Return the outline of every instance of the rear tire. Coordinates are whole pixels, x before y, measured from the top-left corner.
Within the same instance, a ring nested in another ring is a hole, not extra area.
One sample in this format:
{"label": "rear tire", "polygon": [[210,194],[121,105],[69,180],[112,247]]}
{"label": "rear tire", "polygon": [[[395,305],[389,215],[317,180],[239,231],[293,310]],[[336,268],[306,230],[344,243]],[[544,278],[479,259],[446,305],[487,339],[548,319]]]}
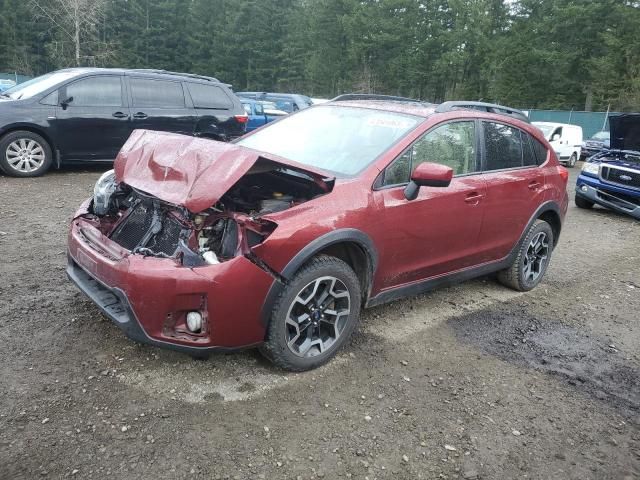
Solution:
{"label": "rear tire", "polygon": [[577,159],[577,154],[575,153],[573,153],[569,159],[568,162],[567,166],[570,168],[572,168],[576,165]]}
{"label": "rear tire", "polygon": [[576,194],[574,200],[577,207],[583,209],[589,209],[593,208],[594,204],[594,203]]}
{"label": "rear tire", "polygon": [[51,148],[46,140],[41,136],[29,131],[15,131],[9,133],[0,139],[0,169],[9,176],[20,177],[35,177],[44,174],[50,167],[52,163],[52,153]]}
{"label": "rear tire", "polygon": [[515,290],[523,292],[528,291],[534,288],[539,284],[543,277],[549,264],[554,244],[553,231],[549,223],[542,220],[536,220],[528,232],[521,244],[516,258],[510,267],[502,271],[498,272],[498,280],[504,285]]}
{"label": "rear tire", "polygon": [[275,303],[272,312],[265,342],[260,348],[261,353],[274,364],[281,368],[292,371],[303,371],[315,368],[329,361],[347,341],[355,328],[359,318],[361,302],[360,282],[354,271],[343,261],[335,257],[320,255],[308,262],[291,280],[285,287]]}

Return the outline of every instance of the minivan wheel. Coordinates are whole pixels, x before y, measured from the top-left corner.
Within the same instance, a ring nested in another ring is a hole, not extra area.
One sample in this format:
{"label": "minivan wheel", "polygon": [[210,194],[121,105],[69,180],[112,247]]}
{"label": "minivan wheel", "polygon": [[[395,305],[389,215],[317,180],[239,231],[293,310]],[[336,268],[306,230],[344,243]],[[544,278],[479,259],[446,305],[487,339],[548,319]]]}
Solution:
{"label": "minivan wheel", "polygon": [[548,267],[554,244],[553,231],[550,225],[546,222],[542,220],[537,220],[529,230],[524,240],[521,244],[516,258],[510,267],[498,273],[498,280],[504,285],[518,291],[529,291],[539,284],[543,277]]}
{"label": "minivan wheel", "polygon": [[320,255],[309,262],[292,278],[278,298],[273,308],[265,342],[260,348],[261,353],[279,367],[293,371],[303,371],[315,368],[325,363],[332,358],[348,339],[355,328],[360,314],[361,297],[360,284],[355,272],[343,261],[335,257]]}
{"label": "minivan wheel", "polygon": [[577,154],[575,153],[573,153],[569,159],[568,163],[568,167],[571,168],[572,168],[576,165],[577,159]]}
{"label": "minivan wheel", "polygon": [[52,154],[50,146],[44,138],[39,135],[29,131],[14,131],[6,135],[0,139],[0,169],[8,175],[18,177],[33,177],[42,175],[49,169],[52,163]]}

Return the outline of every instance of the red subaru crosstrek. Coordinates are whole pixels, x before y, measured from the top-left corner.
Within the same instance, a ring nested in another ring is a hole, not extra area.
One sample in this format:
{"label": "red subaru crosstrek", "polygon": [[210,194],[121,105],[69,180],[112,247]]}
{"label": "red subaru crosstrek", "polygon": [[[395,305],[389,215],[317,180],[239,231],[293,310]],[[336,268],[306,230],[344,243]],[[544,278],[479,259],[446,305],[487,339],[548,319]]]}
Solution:
{"label": "red subaru crosstrek", "polygon": [[114,170],[104,174],[95,185],[94,195],[81,206],[71,224],[68,243],[68,275],[131,339],[204,357],[211,351],[256,346],[274,363],[289,370],[307,370],[332,358],[355,329],[361,310],[456,281],[496,272],[501,283],[523,292],[536,286],[544,275],[560,233],[567,206],[567,174],[540,131],[509,109],[474,104],[471,110],[451,101],[437,106],[396,98],[348,96],[292,114],[230,144],[173,134],[140,130],[134,132],[116,158]]}

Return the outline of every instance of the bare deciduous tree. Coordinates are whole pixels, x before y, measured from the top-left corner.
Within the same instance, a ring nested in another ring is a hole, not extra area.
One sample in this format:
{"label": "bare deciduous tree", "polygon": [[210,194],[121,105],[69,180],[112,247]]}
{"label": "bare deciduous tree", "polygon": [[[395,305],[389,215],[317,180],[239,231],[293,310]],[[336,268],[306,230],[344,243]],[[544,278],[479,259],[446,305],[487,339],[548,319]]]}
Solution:
{"label": "bare deciduous tree", "polygon": [[[81,59],[93,59],[110,55],[106,45],[101,45],[103,51],[95,51],[95,47],[99,40],[98,32],[101,22],[103,22],[108,0],[30,0],[32,9],[36,15],[49,22],[52,28],[58,31],[61,36],[68,38],[73,45],[75,66],[81,66]],[[85,53],[84,49],[91,49]]]}

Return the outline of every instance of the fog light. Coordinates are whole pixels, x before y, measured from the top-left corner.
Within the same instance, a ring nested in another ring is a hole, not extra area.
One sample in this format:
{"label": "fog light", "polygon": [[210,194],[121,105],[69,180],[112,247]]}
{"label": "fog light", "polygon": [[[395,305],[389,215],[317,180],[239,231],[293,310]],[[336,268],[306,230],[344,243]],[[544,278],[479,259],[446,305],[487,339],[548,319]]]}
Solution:
{"label": "fog light", "polygon": [[587,192],[588,191],[588,187],[586,185],[582,185],[581,187],[581,191],[583,192]]}
{"label": "fog light", "polygon": [[188,312],[186,317],[186,321],[188,330],[194,333],[200,332],[202,325],[202,315],[198,312]]}

